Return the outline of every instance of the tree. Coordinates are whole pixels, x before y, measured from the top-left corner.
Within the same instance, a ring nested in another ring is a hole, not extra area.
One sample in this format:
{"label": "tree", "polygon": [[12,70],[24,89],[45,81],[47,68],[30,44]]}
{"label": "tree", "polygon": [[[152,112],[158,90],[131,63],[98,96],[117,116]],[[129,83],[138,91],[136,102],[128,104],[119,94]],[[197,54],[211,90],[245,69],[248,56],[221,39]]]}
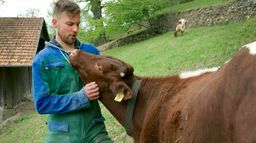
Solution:
{"label": "tree", "polygon": [[87,40],[94,43],[99,44],[100,39],[101,42],[121,36],[120,32],[121,33],[127,32],[130,28],[138,27],[139,29],[144,28],[148,29],[149,28],[154,29],[153,21],[156,16],[157,12],[163,8],[170,6],[172,2],[178,0],[142,0],[138,1],[130,0],[105,0],[103,4],[102,0],[77,0],[77,2],[84,3],[85,7],[81,10],[83,10],[82,20],[85,20],[86,24],[85,23],[86,27],[81,30],[81,37],[86,37]]}
{"label": "tree", "polygon": [[102,13],[102,8],[103,8],[101,0],[77,0],[78,3],[84,3],[85,5],[84,9],[82,10],[83,14],[83,18],[85,19],[87,24],[86,25],[87,32],[88,32],[93,35],[94,35],[93,38],[90,39],[90,41],[97,45],[100,45],[106,42],[106,36],[104,28]]}
{"label": "tree", "polygon": [[156,12],[165,7],[167,7],[171,0],[142,0],[138,1],[130,0],[120,0],[116,1],[111,1],[106,4],[106,15],[108,16],[107,20],[107,24],[108,26],[117,28],[119,28],[115,30],[126,31],[132,26],[137,25],[141,27],[142,28],[152,28],[153,24],[152,22],[154,17],[156,16]]}
{"label": "tree", "polygon": [[25,12],[22,12],[16,16],[20,17],[34,17],[39,16],[40,10],[38,9],[32,8],[27,9]]}
{"label": "tree", "polygon": [[90,5],[90,9],[93,14],[93,19],[96,20],[96,25],[95,25],[96,27],[95,28],[99,30],[99,36],[96,40],[95,43],[99,45],[105,43],[107,41],[105,32],[104,28],[102,13],[102,7],[103,9],[101,2],[101,0],[88,0],[88,1]]}

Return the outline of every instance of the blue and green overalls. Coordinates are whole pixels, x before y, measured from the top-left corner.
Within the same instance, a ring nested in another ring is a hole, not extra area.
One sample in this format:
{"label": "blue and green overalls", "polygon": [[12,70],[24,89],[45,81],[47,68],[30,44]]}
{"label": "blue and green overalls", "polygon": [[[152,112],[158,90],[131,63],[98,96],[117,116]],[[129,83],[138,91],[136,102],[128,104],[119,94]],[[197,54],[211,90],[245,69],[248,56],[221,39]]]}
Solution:
{"label": "blue and green overalls", "polygon": [[[64,51],[60,44],[55,40],[53,39],[34,57],[32,65],[32,90],[35,108],[39,114],[49,114],[47,122],[48,130],[48,134],[45,143],[113,143],[108,136],[106,130],[104,123],[104,119],[101,113],[99,105],[97,100],[89,101],[83,89],[84,85],[76,71],[70,66],[68,59],[68,53]],[[99,54],[99,51],[93,46],[76,40],[76,48],[80,49],[86,52],[94,54]]]}

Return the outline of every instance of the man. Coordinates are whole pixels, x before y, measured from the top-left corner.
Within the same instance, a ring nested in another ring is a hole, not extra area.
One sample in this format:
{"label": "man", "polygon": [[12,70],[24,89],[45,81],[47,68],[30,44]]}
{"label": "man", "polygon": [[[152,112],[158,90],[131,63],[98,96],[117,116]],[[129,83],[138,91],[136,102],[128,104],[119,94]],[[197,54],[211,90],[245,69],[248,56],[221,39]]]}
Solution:
{"label": "man", "polygon": [[48,129],[48,134],[45,143],[107,143],[112,142],[108,136],[105,127],[104,122],[97,99],[99,98],[99,86],[94,82],[84,85],[75,70],[71,66],[68,59],[69,55],[69,52],[75,49],[79,49],[94,54],[99,54],[99,51],[94,46],[80,42],[76,37],[79,29],[80,19],[80,9],[78,5],[72,1],[68,0],[60,0],[54,5],[52,24],[56,31],[56,35],[50,42],[46,44],[45,48],[36,55],[33,61],[32,68],[33,94],[35,107],[38,113],[43,114],[49,114],[47,123]]}

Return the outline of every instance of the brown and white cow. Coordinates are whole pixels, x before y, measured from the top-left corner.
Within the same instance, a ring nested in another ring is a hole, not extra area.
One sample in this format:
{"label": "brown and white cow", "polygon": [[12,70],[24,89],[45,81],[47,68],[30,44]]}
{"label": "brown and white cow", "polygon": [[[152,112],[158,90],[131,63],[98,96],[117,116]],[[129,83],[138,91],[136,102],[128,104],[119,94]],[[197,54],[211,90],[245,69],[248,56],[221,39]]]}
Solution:
{"label": "brown and white cow", "polygon": [[183,34],[185,30],[187,22],[187,20],[185,19],[179,19],[177,23],[176,24],[175,31],[174,32],[174,36],[177,37],[178,36],[178,32],[179,33]]}
{"label": "brown and white cow", "polygon": [[[138,77],[134,75],[132,66],[118,59],[107,56],[97,56],[85,53],[77,50],[70,55],[70,61],[73,67],[77,69],[81,77],[85,83],[95,81],[99,84],[101,91],[101,95],[100,100],[123,126],[124,124],[126,108],[128,103],[134,95],[131,89],[133,82],[137,80],[141,80],[138,96],[132,120],[132,135],[136,142],[143,143],[256,143],[256,46],[256,41],[241,48],[234,58],[214,72],[207,72],[197,76],[182,78],[179,75],[162,77]],[[125,96],[121,102],[114,101],[115,96],[122,91]]]}

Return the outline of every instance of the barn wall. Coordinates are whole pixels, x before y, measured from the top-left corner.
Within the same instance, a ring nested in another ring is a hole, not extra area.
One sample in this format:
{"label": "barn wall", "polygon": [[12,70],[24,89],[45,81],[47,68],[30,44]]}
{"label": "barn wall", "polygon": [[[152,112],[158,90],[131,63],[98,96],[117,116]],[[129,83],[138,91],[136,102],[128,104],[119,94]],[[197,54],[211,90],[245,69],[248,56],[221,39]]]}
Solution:
{"label": "barn wall", "polygon": [[[19,108],[25,108],[23,107],[18,107],[22,104],[19,103],[23,103],[25,97],[31,98],[32,75],[31,68],[32,67],[0,67],[0,123],[10,117],[14,115],[22,109],[16,109]],[[26,105],[25,109],[26,108],[30,108],[33,109],[33,105],[31,108],[30,105]]]}
{"label": "barn wall", "polygon": [[32,95],[31,94],[31,67],[6,67],[4,68],[0,68],[1,81],[0,82],[0,106],[5,108],[8,109],[13,108],[13,107],[23,101],[23,97]]}
{"label": "barn wall", "polygon": [[4,103],[3,94],[3,83],[5,79],[4,80],[5,75],[4,77],[5,72],[4,74],[4,68],[0,68],[0,107],[3,107]]}

